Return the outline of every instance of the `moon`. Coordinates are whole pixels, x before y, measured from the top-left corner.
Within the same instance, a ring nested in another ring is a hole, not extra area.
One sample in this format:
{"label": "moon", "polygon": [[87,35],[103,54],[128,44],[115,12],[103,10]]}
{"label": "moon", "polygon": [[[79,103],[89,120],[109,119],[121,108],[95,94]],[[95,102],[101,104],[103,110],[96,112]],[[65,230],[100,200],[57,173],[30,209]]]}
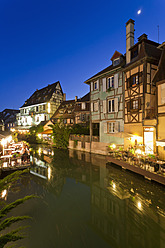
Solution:
{"label": "moon", "polygon": [[137,12],[138,16],[139,15],[141,14],[141,10],[140,8]]}

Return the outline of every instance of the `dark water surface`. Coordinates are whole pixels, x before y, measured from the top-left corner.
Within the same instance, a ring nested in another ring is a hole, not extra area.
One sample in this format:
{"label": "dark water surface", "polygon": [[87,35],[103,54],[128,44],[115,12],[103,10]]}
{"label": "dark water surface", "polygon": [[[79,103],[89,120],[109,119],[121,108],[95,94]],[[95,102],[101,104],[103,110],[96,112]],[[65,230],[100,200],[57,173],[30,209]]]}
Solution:
{"label": "dark water surface", "polygon": [[[138,176],[122,170],[114,166],[107,164],[104,156],[95,155],[91,155],[87,153],[76,152],[71,150],[67,151],[52,150],[45,147],[34,147],[32,159],[34,165],[30,173],[15,186],[9,189],[7,197],[7,203],[26,195],[35,194],[41,197],[37,199],[30,200],[13,211],[13,215],[29,215],[33,217],[33,221],[28,221],[31,227],[27,229],[28,237],[18,244],[23,245],[28,248],[87,248],[96,247],[100,248],[104,247],[119,248],[165,248],[165,188],[157,184],[154,184]],[[28,223],[24,221],[25,226]]]}

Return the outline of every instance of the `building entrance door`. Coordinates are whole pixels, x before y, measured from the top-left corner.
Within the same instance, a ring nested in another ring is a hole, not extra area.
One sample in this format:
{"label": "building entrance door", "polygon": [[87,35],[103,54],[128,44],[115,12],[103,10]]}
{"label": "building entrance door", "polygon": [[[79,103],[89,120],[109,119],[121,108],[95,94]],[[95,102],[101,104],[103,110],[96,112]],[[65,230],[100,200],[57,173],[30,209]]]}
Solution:
{"label": "building entrance door", "polygon": [[153,135],[153,132],[149,132],[151,131],[147,132],[144,132],[144,138],[145,152],[148,154],[153,154],[154,153],[153,149],[154,151]]}

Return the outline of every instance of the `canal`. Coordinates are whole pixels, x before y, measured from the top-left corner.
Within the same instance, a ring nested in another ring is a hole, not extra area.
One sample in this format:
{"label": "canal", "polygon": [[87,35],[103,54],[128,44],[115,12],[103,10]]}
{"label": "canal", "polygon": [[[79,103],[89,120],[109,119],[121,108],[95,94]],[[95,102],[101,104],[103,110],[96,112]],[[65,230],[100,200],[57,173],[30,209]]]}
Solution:
{"label": "canal", "polygon": [[10,202],[26,195],[35,194],[40,198],[30,200],[20,206],[11,213],[14,215],[30,215],[33,219],[29,221],[24,221],[24,225],[31,225],[27,230],[28,237],[17,243],[28,248],[89,248],[93,247],[118,248],[165,248],[165,188],[155,183],[153,183],[129,172],[120,169],[107,163],[104,156],[99,155],[79,152],[71,150],[67,151],[63,151],[39,146],[32,147],[31,161],[33,165],[29,173],[16,184],[8,190],[6,202]]}

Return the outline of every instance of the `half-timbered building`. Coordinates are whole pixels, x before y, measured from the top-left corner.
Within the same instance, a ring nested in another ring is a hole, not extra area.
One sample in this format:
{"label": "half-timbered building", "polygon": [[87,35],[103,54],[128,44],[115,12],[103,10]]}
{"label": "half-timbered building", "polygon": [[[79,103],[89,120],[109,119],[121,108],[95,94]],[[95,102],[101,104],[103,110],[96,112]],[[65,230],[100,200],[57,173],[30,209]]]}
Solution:
{"label": "half-timbered building", "polygon": [[123,144],[124,142],[123,135],[124,127],[123,104],[123,76],[122,69],[125,64],[125,58],[122,54],[117,51],[116,50],[111,59],[112,63],[111,65],[84,82],[90,85],[90,93],[91,111],[92,131],[92,135],[96,136],[95,135],[99,136],[99,141],[104,143],[108,143]]}
{"label": "half-timbered building", "polygon": [[156,84],[157,92],[157,104],[158,108],[157,115],[157,131],[156,140],[157,150],[158,154],[161,159],[165,160],[165,42],[159,46],[159,47],[162,52],[159,64],[157,71],[153,80],[154,84]]}
{"label": "half-timbered building", "polygon": [[138,39],[138,43],[134,44],[134,22],[131,18],[126,24],[126,65],[124,69],[125,79],[125,123],[124,127],[125,131],[125,149],[128,145],[132,145],[132,146],[140,144],[144,145],[145,151],[147,153],[154,153],[156,146],[155,142],[156,132],[156,127],[157,123],[156,118],[157,111],[156,106],[156,84],[152,80],[156,72],[160,57],[161,53],[160,49],[158,48],[159,44],[148,39],[146,34],[141,35]]}

